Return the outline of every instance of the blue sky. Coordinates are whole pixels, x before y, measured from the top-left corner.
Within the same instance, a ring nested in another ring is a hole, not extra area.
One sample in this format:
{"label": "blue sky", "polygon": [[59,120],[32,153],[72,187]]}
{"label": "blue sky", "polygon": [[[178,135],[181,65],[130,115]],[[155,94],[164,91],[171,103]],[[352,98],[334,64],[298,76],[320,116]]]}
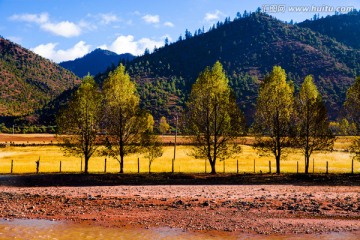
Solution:
{"label": "blue sky", "polygon": [[[0,0],[0,35],[17,43],[53,61],[58,62],[75,59],[84,55],[99,47],[119,53],[129,52],[135,55],[141,55],[147,47],[152,50],[155,46],[159,47],[163,45],[166,37],[172,42],[176,41],[180,35],[184,35],[186,28],[191,32],[203,27],[206,31],[215,23],[229,17],[233,20],[237,12],[255,11],[258,6],[281,20],[300,22],[311,17],[319,11],[320,16],[332,15],[337,7],[354,7],[360,10],[360,0],[314,0],[310,1],[302,0],[298,1],[274,0],[261,1],[257,0],[248,1],[242,0],[184,0],[180,1],[168,0],[48,0]],[[290,9],[295,6],[306,7],[318,7],[306,11]]]}

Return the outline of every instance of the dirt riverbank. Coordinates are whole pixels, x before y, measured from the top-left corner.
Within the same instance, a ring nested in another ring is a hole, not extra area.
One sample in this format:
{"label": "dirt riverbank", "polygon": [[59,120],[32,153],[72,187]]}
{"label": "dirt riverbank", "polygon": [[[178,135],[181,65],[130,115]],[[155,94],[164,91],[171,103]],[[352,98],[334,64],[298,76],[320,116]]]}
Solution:
{"label": "dirt riverbank", "polygon": [[[125,184],[126,176],[120,177],[121,181],[105,175],[77,176],[72,176],[72,184],[62,184],[61,176],[32,175],[30,176],[0,176],[0,218],[6,219],[33,218],[55,220],[66,220],[104,226],[115,227],[131,226],[147,228],[156,227],[171,227],[197,231],[223,231],[237,233],[272,234],[314,234],[332,232],[360,231],[360,189],[358,176],[312,176],[316,179],[323,179],[317,184],[313,180],[292,177],[293,181],[285,182],[292,175],[276,176],[249,176],[246,182],[242,177],[242,184],[236,184],[237,176],[218,176],[219,184],[205,185],[207,176],[216,183],[217,181],[207,175],[189,175],[187,180],[179,181],[171,180],[169,175],[161,175],[151,178],[135,176],[127,176],[134,184]],[[39,184],[42,178],[44,184]],[[280,181],[275,185],[274,180]],[[45,181],[46,177],[52,181]],[[91,178],[95,182],[88,182]]]}

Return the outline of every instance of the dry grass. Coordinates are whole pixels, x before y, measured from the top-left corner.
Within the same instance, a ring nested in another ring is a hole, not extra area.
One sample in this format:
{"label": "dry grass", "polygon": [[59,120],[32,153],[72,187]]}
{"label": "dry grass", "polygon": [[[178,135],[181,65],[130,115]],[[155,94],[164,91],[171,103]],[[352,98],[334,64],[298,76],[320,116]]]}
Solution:
{"label": "dry grass", "polygon": [[[11,160],[13,160],[13,173],[32,173],[36,171],[36,162],[40,157],[40,172],[60,172],[60,160],[62,164],[62,172],[80,172],[81,159],[78,157],[65,157],[59,146],[28,146],[26,147],[9,147],[0,149],[0,173],[10,173],[11,169]],[[349,138],[339,138],[335,145],[336,150],[330,153],[324,153],[320,152],[314,153],[311,159],[314,159],[315,165],[314,169],[316,173],[324,173],[326,170],[326,161],[329,165],[329,173],[347,173],[351,172],[351,155],[344,150],[350,143]],[[255,172],[259,173],[260,171],[264,173],[269,172],[269,161],[271,161],[272,172],[275,172],[275,162],[273,156],[260,156],[251,146],[243,145],[242,147],[243,151],[236,156],[225,161],[225,172],[237,173],[237,160],[240,173],[250,173],[254,172],[254,159],[255,161]],[[210,172],[210,166],[208,162],[202,159],[195,159],[189,155],[191,151],[191,146],[177,146],[175,166],[175,172],[199,173],[205,171],[205,163],[207,172]],[[301,152],[297,150],[292,150],[281,160],[281,172],[288,173],[293,173],[297,172],[297,162],[299,165],[299,172],[304,172],[304,158]],[[170,145],[164,148],[164,155],[154,161],[151,168],[152,172],[171,172],[174,149]],[[126,157],[124,164],[124,171],[128,173],[136,173],[138,170],[138,157],[140,160],[140,172],[148,172],[148,160],[141,155],[134,154]],[[92,157],[89,163],[89,172],[104,172],[104,165],[105,157]],[[119,172],[119,164],[115,159],[107,158],[107,172]],[[224,168],[224,162],[218,161],[216,166],[217,172],[223,172]],[[360,162],[354,162],[354,173],[360,173]],[[313,165],[311,160],[309,171],[312,172]]]}

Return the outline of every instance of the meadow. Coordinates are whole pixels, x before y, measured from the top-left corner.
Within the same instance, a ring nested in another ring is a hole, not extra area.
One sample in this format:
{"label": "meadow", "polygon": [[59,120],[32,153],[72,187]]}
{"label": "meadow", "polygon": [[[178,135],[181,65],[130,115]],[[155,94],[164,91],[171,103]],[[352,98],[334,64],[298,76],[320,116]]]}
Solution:
{"label": "meadow", "polygon": [[[84,167],[84,163],[80,157],[72,156],[68,157],[64,155],[60,147],[56,145],[33,145],[35,146],[26,145],[24,146],[8,146],[4,148],[0,148],[0,173],[5,174],[11,173],[11,164],[13,163],[12,173],[32,173],[36,172],[36,163],[40,158],[39,173],[55,173],[60,172],[60,163],[61,165],[61,172],[80,172]],[[241,145],[242,152],[231,158],[224,161],[218,161],[216,167],[217,173],[269,173],[269,164],[271,164],[271,170],[274,174],[276,168],[274,156],[270,155],[261,155],[250,145]],[[350,173],[352,165],[352,155],[346,150],[351,143],[351,137],[339,137],[336,141],[333,152],[316,152],[312,155],[310,165],[309,172],[322,173],[326,173],[326,164],[328,161],[328,173]],[[211,169],[209,163],[203,159],[196,159],[190,155],[192,147],[188,145],[178,145],[174,167],[175,172],[188,173],[204,173],[205,171],[209,173]],[[304,172],[304,157],[300,150],[291,149],[286,151],[281,161],[281,173],[289,173]],[[93,156],[89,162],[89,172],[94,173],[105,173],[105,157],[106,159],[106,173],[115,173],[119,171],[119,163],[115,159],[103,156]],[[125,157],[124,164],[124,173],[138,173],[138,164],[141,173],[149,172],[148,160],[142,154],[133,154]],[[172,168],[172,160],[174,152],[173,146],[165,146],[163,156],[154,160],[151,166],[151,172],[171,172]],[[354,173],[360,173],[360,162],[354,161]],[[250,142],[252,138],[247,138]]]}

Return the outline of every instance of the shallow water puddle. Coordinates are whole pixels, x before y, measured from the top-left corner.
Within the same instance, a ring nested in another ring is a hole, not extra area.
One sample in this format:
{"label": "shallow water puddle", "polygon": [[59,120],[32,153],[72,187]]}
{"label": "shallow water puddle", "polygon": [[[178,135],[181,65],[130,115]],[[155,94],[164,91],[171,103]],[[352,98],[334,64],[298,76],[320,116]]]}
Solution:
{"label": "shallow water puddle", "polygon": [[140,228],[108,228],[97,226],[93,226],[82,224],[75,224],[66,222],[62,222],[43,220],[0,220],[0,240],[15,239],[56,239],[60,240],[65,239],[132,239],[190,239],[194,240],[213,239],[256,239],[273,240],[277,239],[281,240],[286,239],[305,239],[310,240],[314,239],[351,240],[359,239],[358,233],[335,233],[320,235],[278,235],[267,236],[259,235],[239,234],[215,232],[202,233],[186,231],[183,231],[179,229],[163,228],[152,228],[148,229]]}

